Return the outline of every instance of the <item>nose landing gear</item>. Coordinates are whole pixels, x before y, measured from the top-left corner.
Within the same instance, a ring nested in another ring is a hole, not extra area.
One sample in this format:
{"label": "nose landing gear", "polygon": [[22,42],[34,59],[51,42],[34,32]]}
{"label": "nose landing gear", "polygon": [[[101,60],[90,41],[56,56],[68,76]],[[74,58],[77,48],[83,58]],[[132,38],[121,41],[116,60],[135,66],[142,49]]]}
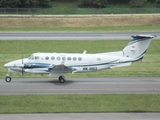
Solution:
{"label": "nose landing gear", "polygon": [[7,82],[11,82],[11,78],[12,79],[10,76],[6,76],[5,81]]}
{"label": "nose landing gear", "polygon": [[10,73],[8,68],[8,74],[6,76],[5,81],[7,82],[11,82],[12,78],[10,77]]}

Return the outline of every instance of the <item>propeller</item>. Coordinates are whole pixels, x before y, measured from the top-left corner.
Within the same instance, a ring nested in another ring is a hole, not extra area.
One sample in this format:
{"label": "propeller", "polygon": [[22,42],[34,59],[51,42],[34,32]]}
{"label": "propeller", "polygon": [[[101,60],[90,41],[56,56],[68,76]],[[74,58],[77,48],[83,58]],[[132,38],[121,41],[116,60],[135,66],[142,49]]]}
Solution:
{"label": "propeller", "polygon": [[24,75],[24,70],[23,59],[23,54],[22,57],[22,66],[23,64],[22,69],[22,75]]}
{"label": "propeller", "polygon": [[22,65],[23,63],[23,54],[22,56]]}

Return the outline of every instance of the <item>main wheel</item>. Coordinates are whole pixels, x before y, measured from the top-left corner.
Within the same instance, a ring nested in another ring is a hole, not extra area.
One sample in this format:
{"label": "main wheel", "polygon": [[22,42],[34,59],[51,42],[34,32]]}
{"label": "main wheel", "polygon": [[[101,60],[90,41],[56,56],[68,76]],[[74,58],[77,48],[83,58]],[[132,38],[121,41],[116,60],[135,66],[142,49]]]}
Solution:
{"label": "main wheel", "polygon": [[5,79],[6,82],[11,82],[11,77],[7,76]]}
{"label": "main wheel", "polygon": [[59,77],[59,82],[62,83],[66,82],[65,81],[65,78],[62,76]]}

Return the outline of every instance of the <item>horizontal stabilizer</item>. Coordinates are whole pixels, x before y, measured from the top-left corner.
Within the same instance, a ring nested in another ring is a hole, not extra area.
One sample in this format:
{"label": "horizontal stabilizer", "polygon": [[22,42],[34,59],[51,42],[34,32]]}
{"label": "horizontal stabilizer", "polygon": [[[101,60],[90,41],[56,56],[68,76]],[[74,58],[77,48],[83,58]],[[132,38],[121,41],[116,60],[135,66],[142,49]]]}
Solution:
{"label": "horizontal stabilizer", "polygon": [[156,35],[136,35],[132,36],[133,40],[131,41],[136,40],[147,39],[157,37]]}

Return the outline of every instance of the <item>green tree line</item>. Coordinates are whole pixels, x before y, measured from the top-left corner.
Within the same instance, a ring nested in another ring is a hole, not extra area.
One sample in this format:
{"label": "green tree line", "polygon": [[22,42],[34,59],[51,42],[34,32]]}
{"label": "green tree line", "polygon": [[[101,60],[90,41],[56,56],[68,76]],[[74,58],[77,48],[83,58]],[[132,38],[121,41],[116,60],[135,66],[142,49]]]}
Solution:
{"label": "green tree line", "polygon": [[51,0],[0,0],[0,6],[3,7],[9,7],[11,8],[22,7],[20,8],[24,7],[28,7],[26,8],[31,7],[29,8],[34,7],[42,7],[48,5]]}
{"label": "green tree line", "polygon": [[[68,2],[73,2],[77,1],[80,5],[82,7],[101,8],[106,7],[107,7],[108,4],[128,4],[132,7],[140,7],[144,5],[145,3],[149,2],[156,3],[158,7],[159,5],[160,7],[160,0],[68,0]],[[0,7],[3,8],[17,8],[17,7],[21,8],[25,8],[42,7],[49,7],[51,2],[54,1],[65,2],[63,1],[67,2],[67,0],[0,0]]]}
{"label": "green tree line", "polygon": [[160,6],[160,0],[80,0],[82,5],[86,7],[107,7],[107,4],[112,4],[110,3],[115,4],[119,4],[117,3],[122,4],[128,4],[132,7],[140,7],[144,5],[144,4],[148,2],[153,3],[157,3],[157,6]]}

